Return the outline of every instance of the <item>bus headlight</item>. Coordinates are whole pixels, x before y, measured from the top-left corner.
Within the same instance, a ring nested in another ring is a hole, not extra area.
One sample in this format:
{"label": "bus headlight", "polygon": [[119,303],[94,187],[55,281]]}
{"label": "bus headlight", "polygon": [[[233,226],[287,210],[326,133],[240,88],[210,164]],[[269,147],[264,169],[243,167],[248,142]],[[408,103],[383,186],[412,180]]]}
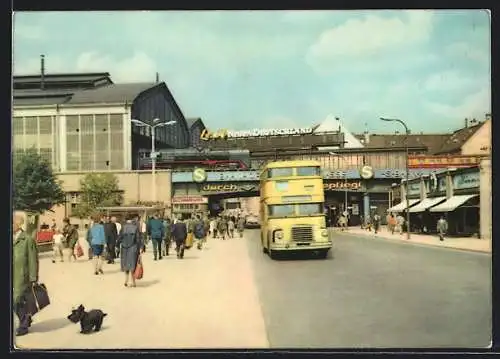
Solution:
{"label": "bus headlight", "polygon": [[324,229],[326,230],[322,230],[321,235],[324,237],[328,237],[328,230]]}
{"label": "bus headlight", "polygon": [[279,240],[283,239],[284,235],[282,230],[276,230],[274,234],[274,238]]}

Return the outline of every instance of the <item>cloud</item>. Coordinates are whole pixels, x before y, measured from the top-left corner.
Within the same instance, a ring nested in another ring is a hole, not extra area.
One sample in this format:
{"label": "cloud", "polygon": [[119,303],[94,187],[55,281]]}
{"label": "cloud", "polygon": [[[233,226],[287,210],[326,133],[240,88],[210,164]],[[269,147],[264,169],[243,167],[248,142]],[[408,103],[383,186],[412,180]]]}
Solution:
{"label": "cloud", "polygon": [[351,19],[341,25],[324,31],[310,48],[307,55],[308,62],[314,67],[323,67],[332,64],[336,65],[338,62],[373,55],[379,55],[385,51],[392,50],[400,46],[408,46],[409,44],[423,42],[429,39],[433,26],[433,13],[429,11],[405,11],[404,21],[401,17],[387,17],[368,15],[361,19]]}
{"label": "cloud", "polygon": [[464,58],[484,64],[489,64],[491,60],[491,53],[480,49],[471,43],[460,42],[456,42],[449,45],[445,48],[445,54],[455,57],[460,58]]}
{"label": "cloud", "polygon": [[489,84],[487,80],[481,77],[470,77],[470,75],[466,75],[456,70],[447,70],[442,72],[433,74],[426,79],[423,85],[426,91],[437,91],[441,92],[460,91],[471,88],[478,89],[486,84]]}
{"label": "cloud", "polygon": [[429,101],[425,103],[426,108],[427,108],[435,114],[447,118],[453,118],[457,119],[462,118],[473,118],[482,119],[486,113],[491,113],[491,89],[489,88],[484,88],[479,91],[469,95],[470,96],[465,97],[461,103],[455,106],[437,102],[431,102]]}
{"label": "cloud", "polygon": [[[43,27],[39,26],[36,26],[28,24],[19,25],[13,26],[13,33],[14,41],[25,40],[39,40],[45,38],[45,33]],[[15,17],[14,20],[15,23]]]}
{"label": "cloud", "polygon": [[[41,71],[41,62],[40,57],[36,56],[19,61],[14,59],[13,63],[13,73],[16,75],[24,75],[39,74]],[[45,56],[45,73],[62,73],[70,71],[72,69],[70,64],[63,57],[55,55]]]}
{"label": "cloud", "polygon": [[147,55],[141,52],[137,52],[130,57],[119,59],[108,55],[104,55],[94,52],[87,52],[80,55],[76,60],[75,67],[75,72],[110,72],[114,82],[154,82],[157,69],[155,62]]}

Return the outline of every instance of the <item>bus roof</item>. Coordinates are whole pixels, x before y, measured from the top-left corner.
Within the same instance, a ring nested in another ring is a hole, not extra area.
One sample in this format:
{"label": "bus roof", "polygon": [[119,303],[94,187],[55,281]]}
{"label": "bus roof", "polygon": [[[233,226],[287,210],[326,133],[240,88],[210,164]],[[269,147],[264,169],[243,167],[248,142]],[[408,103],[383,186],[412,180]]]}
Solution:
{"label": "bus roof", "polygon": [[279,161],[271,162],[267,163],[265,167],[264,168],[277,168],[296,167],[312,167],[316,166],[320,167],[321,165],[319,161],[309,160],[290,160],[286,161]]}

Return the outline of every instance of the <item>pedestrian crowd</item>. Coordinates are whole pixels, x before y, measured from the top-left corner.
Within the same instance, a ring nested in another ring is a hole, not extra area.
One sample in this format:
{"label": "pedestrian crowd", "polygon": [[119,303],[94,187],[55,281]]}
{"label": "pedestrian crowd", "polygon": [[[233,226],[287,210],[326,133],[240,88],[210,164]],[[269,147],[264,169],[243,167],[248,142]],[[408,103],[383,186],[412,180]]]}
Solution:
{"label": "pedestrian crowd", "polygon": [[[85,238],[89,245],[88,260],[92,262],[93,274],[98,275],[104,274],[103,266],[104,262],[111,265],[115,264],[116,259],[120,259],[120,267],[125,276],[124,287],[136,287],[136,279],[142,278],[142,256],[146,251],[149,242],[152,241],[153,258],[156,262],[169,254],[172,243],[175,243],[175,250],[178,259],[183,259],[185,250],[194,246],[201,251],[209,236],[223,240],[234,238],[236,230],[242,239],[246,220],[241,217],[228,216],[210,218],[198,214],[187,219],[162,217],[155,213],[152,218],[146,219],[134,214],[128,214],[122,223],[115,216],[98,215],[92,216],[90,225],[85,225]],[[19,320],[19,325],[15,332],[18,336],[27,334],[32,321],[33,313],[29,313],[29,301],[31,289],[38,284],[38,251],[35,239],[23,230],[24,218],[23,214],[14,214],[13,222],[13,309]],[[52,262],[75,261],[85,255],[79,240],[78,228],[65,217],[62,227],[57,226],[55,219],[50,227],[53,232],[53,247]]]}

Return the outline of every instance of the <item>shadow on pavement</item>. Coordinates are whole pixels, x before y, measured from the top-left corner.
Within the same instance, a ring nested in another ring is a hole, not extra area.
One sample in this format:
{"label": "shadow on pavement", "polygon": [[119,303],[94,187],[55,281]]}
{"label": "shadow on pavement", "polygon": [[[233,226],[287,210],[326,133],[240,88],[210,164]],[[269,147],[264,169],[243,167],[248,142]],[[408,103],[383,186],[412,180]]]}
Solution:
{"label": "shadow on pavement", "polygon": [[303,251],[291,252],[281,253],[276,256],[275,260],[282,261],[293,261],[316,260],[325,260],[331,257],[333,255],[329,254],[327,258],[322,257],[320,254],[312,252],[307,251]]}
{"label": "shadow on pavement", "polygon": [[139,287],[148,287],[159,283],[161,281],[157,279],[155,280],[147,281],[137,280],[136,282],[136,286]]}
{"label": "shadow on pavement", "polygon": [[33,323],[30,331],[35,332],[43,333],[46,332],[54,331],[65,327],[71,324],[73,324],[66,318],[56,318],[54,319],[50,319],[37,323]]}

